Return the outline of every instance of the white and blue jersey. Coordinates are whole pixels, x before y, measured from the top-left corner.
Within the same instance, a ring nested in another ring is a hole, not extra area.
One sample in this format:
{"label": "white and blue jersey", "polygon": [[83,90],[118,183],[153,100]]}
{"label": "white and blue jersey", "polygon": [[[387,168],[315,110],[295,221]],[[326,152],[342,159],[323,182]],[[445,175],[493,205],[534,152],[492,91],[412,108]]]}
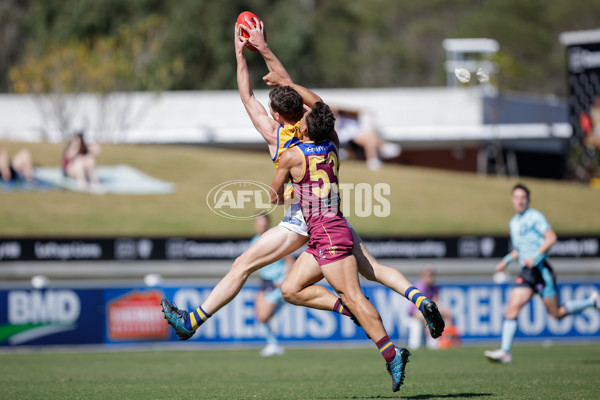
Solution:
{"label": "white and blue jersey", "polygon": [[518,251],[519,263],[523,267],[525,258],[526,259],[535,257],[540,247],[544,241],[544,232],[552,228],[542,213],[534,209],[528,208],[521,214],[517,214],[511,219],[509,224],[511,240],[513,247]]}
{"label": "white and blue jersey", "polygon": [[514,248],[518,251],[519,263],[522,268],[516,282],[517,286],[522,286],[529,287],[544,298],[555,296],[557,294],[556,285],[556,278],[552,269],[546,261],[547,254],[542,255],[543,257],[539,263],[533,268],[526,268],[524,264],[525,259],[537,257],[539,248],[543,243],[545,239],[543,233],[552,228],[542,213],[534,209],[527,208],[522,214],[516,214],[509,223],[511,240]]}

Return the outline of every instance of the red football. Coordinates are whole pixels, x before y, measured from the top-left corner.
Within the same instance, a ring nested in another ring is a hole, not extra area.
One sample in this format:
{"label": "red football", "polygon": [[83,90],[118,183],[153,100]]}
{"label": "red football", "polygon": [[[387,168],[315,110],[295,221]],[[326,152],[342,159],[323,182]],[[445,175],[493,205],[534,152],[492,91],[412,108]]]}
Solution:
{"label": "red football", "polygon": [[[245,11],[240,13],[237,19],[237,24],[247,26],[245,27],[251,28],[246,21],[247,18],[253,26],[256,27],[253,18],[256,18],[257,22],[261,22],[259,18],[253,13],[249,11]],[[256,48],[249,43],[246,44],[247,48],[254,52],[259,52]],[[239,35],[248,38],[249,36],[244,30],[240,29],[239,31]],[[266,30],[263,30],[264,37],[266,41]]]}

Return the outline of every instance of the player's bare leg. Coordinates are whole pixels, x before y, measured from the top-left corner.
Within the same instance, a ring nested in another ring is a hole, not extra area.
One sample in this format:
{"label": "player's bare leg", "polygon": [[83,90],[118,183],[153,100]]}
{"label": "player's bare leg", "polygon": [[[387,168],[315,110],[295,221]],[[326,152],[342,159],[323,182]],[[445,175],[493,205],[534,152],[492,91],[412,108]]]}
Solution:
{"label": "player's bare leg", "polygon": [[553,296],[546,298],[542,298],[544,304],[549,313],[553,318],[557,319],[561,319],[570,314],[568,312],[564,304],[563,306],[559,305],[558,298],[557,296]]}
{"label": "player's bare leg", "polygon": [[231,301],[238,293],[245,283],[250,274],[255,271],[280,259],[298,249],[307,242],[308,238],[293,232],[279,225],[270,229],[262,235],[259,238],[252,246],[236,259],[229,271],[213,289],[202,305],[202,309],[211,314],[216,312]]}
{"label": "player's bare leg", "polygon": [[389,288],[402,295],[414,284],[408,281],[402,273],[396,269],[379,263],[369,252],[365,245],[353,229],[353,237],[355,244],[353,254],[356,257],[359,273],[368,280],[377,282]]}
{"label": "player's bare leg", "polygon": [[[288,275],[282,287],[284,298],[292,304],[327,310],[331,310],[330,302],[337,301],[331,297],[325,288],[318,286],[307,286],[307,282],[314,283],[318,282],[322,277],[319,266],[315,270],[311,270],[304,264],[300,270],[296,268]],[[353,229],[352,231],[355,244],[353,253],[357,261],[359,271],[366,279],[380,283],[406,297],[407,290],[414,287],[401,272],[394,268],[379,263],[369,252],[357,233]],[[435,304],[424,300],[423,311],[423,316],[426,321],[431,335],[435,338],[440,336],[444,328],[444,321]],[[343,313],[352,317],[351,313],[342,310]],[[338,309],[334,305],[334,310]]]}
{"label": "player's bare leg", "polygon": [[[490,360],[509,364],[512,360],[511,352],[512,344],[517,328],[517,317],[524,306],[530,301],[534,294],[533,288],[516,286],[512,291],[506,311],[502,329],[502,336],[501,349],[494,351],[486,351],[483,355]],[[543,303],[551,316],[557,319],[561,319],[568,315],[576,314],[590,307],[597,307],[597,301],[598,295],[595,291],[589,298],[568,300],[563,305],[559,305],[558,299],[557,295],[542,298]]]}
{"label": "player's bare leg", "polygon": [[559,302],[557,295],[542,298],[543,303],[551,316],[557,319],[561,319],[569,315],[573,315],[592,307],[599,308],[600,296],[598,292],[594,291],[591,295],[586,298],[580,299],[573,299],[565,301],[562,305]]}
{"label": "player's bare leg", "polygon": [[255,311],[257,320],[265,325],[269,321],[277,309],[277,304],[271,302],[266,299],[266,295],[264,291],[260,291],[257,295],[254,302],[255,306]]}
{"label": "player's bare leg", "polygon": [[[306,243],[308,238],[293,232],[279,225],[266,231],[252,246],[236,259],[229,271],[213,289],[202,305],[190,313],[179,309],[165,299],[161,302],[165,316],[169,323],[175,330],[180,339],[185,340],[189,339],[200,325],[221,308],[230,302],[239,292],[252,272],[257,270],[280,259],[296,250]],[[336,296],[323,287],[314,284],[303,296],[298,298],[298,304],[313,308],[331,310],[335,310],[335,305],[338,300]],[[347,311],[345,314],[350,315]]]}
{"label": "player's bare leg", "polygon": [[278,309],[281,301],[270,301],[265,290],[260,290],[257,295],[254,302],[256,319],[262,323],[265,330],[266,345],[260,352],[261,356],[266,357],[276,355],[283,355],[285,351],[284,347],[280,345],[274,332],[269,322],[272,317]]}
{"label": "player's bare leg", "polygon": [[252,272],[257,270],[280,259],[296,250],[306,243],[308,238],[293,232],[279,225],[270,229],[259,237],[257,241],[247,250],[237,258],[228,272],[213,289],[203,304],[190,313],[186,311],[178,309],[176,305],[172,304],[166,299],[162,299],[161,303],[165,317],[181,340],[187,340],[193,335],[196,329],[214,313],[231,301],[239,292]]}
{"label": "player's bare leg", "polygon": [[309,304],[314,308],[324,310],[331,310],[337,298],[330,293],[326,288],[314,284],[323,279],[321,268],[316,262],[312,263],[309,258],[315,259],[312,255],[304,252],[299,256],[291,270],[286,277],[281,287],[284,299],[291,304],[302,306]]}
{"label": "player's bare leg", "polygon": [[[391,341],[384,327],[379,314],[375,308],[365,297],[360,286],[355,256],[350,256],[341,260],[320,266],[324,276],[341,298],[345,306],[349,308],[356,317],[367,334],[374,342],[385,359],[388,371],[392,377],[393,383],[393,392],[397,391],[402,384],[405,376],[405,369],[410,353],[405,349],[396,348]],[[307,264],[317,262],[312,255],[305,253],[309,257],[305,258]]]}
{"label": "player's bare leg", "polygon": [[512,320],[516,320],[522,308],[530,301],[534,294],[533,290],[527,287],[515,287],[512,291],[509,300],[509,302],[505,311],[505,319]]}
{"label": "player's bare leg", "polygon": [[[369,252],[361,238],[353,228],[352,230],[354,245],[353,253],[357,262],[359,273],[369,280],[378,282],[413,301],[414,291],[415,287],[401,272],[394,268],[379,263]],[[427,326],[432,337],[437,339],[444,331],[445,323],[435,303],[427,298],[422,301],[422,307],[418,307],[427,323]]]}
{"label": "player's bare leg", "polygon": [[305,252],[298,259],[284,281],[281,288],[284,299],[291,304],[336,312],[348,316],[358,325],[360,325],[356,318],[342,302],[342,299],[335,296],[328,290],[322,286],[315,284],[324,278],[320,266],[316,263],[303,263],[304,257],[313,257]]}
{"label": "player's bare leg", "polygon": [[[374,338],[379,338],[385,336],[386,332],[383,327],[381,319],[377,311],[364,295],[360,287],[356,262],[354,257],[346,257],[345,259],[325,265],[321,267],[324,276],[341,298],[345,305],[352,311],[359,321],[369,337]],[[312,255],[305,253],[307,258],[315,259]]]}

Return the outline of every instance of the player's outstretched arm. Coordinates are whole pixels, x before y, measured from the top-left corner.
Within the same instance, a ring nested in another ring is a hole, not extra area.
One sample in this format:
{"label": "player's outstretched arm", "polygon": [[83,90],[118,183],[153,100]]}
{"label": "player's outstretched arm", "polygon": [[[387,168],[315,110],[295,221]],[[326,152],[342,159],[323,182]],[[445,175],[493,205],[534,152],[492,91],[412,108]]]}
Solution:
{"label": "player's outstretched arm", "polygon": [[244,53],[248,39],[238,34],[240,28],[244,30],[244,26],[236,24],[234,32],[234,40],[237,65],[237,78],[238,88],[242,102],[253,124],[257,130],[271,147],[277,144],[276,131],[277,123],[270,117],[262,104],[258,101],[254,95],[247,64]]}
{"label": "player's outstretched arm", "polygon": [[289,74],[285,68],[279,60],[270,49],[267,45],[267,51],[263,52],[260,52],[270,72],[274,72],[280,75],[289,83],[293,82]]}
{"label": "player's outstretched arm", "polygon": [[255,25],[247,22],[251,28],[246,30],[249,36],[248,40],[253,47],[255,47],[262,56],[270,72],[274,72],[283,78],[286,82],[291,83],[292,79],[285,68],[269,47],[265,39],[264,30],[264,25],[262,21],[253,21],[258,23]]}
{"label": "player's outstretched arm", "polygon": [[304,104],[311,108],[318,102],[322,102],[322,99],[317,94],[303,86],[299,85],[295,83],[288,84],[293,88],[302,96]]}
{"label": "player's outstretched arm", "polygon": [[316,102],[323,101],[317,94],[306,88],[300,85],[287,80],[277,73],[272,71],[263,77],[263,79],[267,85],[272,87],[281,86],[290,86],[295,90],[302,96],[304,104],[311,108]]}

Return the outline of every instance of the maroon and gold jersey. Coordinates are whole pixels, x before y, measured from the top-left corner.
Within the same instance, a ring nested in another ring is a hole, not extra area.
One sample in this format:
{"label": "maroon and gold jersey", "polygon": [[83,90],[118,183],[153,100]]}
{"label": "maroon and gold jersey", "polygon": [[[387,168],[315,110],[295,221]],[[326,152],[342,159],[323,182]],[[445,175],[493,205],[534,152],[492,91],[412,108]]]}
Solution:
{"label": "maroon and gold jersey", "polygon": [[299,200],[303,215],[308,226],[308,231],[310,238],[307,251],[315,256],[320,265],[326,264],[340,260],[352,254],[353,244],[352,233],[340,209],[339,183],[338,176],[339,163],[337,149],[331,141],[317,143],[307,142],[294,146],[302,155],[303,162],[302,175],[297,179],[293,179],[293,184],[295,197]]}

